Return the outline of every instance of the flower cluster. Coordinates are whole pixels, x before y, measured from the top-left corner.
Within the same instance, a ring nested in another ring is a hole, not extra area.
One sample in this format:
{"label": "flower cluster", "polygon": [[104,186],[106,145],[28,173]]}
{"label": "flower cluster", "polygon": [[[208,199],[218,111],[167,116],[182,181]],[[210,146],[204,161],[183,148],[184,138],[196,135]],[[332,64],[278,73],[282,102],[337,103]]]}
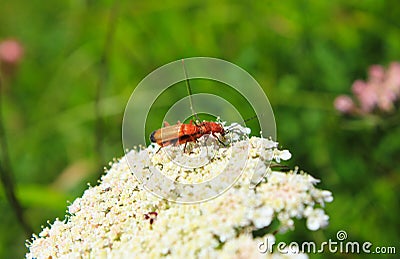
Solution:
{"label": "flower cluster", "polygon": [[[307,228],[314,231],[328,225],[328,217],[323,211],[324,203],[333,201],[331,192],[315,188],[318,180],[303,172],[298,171],[282,172],[271,169],[276,167],[261,166],[257,161],[268,161],[272,159],[278,163],[291,157],[289,150],[277,150],[277,143],[268,139],[253,137],[247,140],[240,140],[217,150],[211,162],[194,170],[184,169],[173,163],[161,152],[154,152],[154,147],[138,150],[131,150],[126,156],[113,163],[98,185],[87,189],[81,198],[76,199],[68,208],[68,214],[65,220],[58,220],[43,229],[41,233],[26,242],[29,250],[25,258],[130,258],[134,257],[153,258],[163,257],[172,258],[196,257],[205,258],[232,258],[285,257],[280,254],[261,254],[258,250],[259,243],[268,235],[272,238],[277,234],[294,229],[294,219],[306,219]],[[232,167],[228,170],[242,170],[240,177],[231,188],[217,197],[203,203],[181,204],[158,198],[144,188],[141,182],[137,179],[130,169],[148,173],[148,166],[163,164],[162,173],[171,178],[186,182],[196,182],[213,177],[230,158],[233,148],[247,143],[250,149],[235,155],[244,156],[248,159],[245,167],[241,169]],[[251,176],[258,170],[264,171],[262,181],[250,188]],[[143,154],[150,155],[150,160],[142,161]],[[132,162],[142,166],[132,168]]]}
{"label": "flower cluster", "polygon": [[400,97],[400,62],[392,62],[386,71],[381,65],[374,65],[369,68],[369,77],[367,81],[357,80],[352,84],[352,91],[358,103],[358,106],[350,96],[345,95],[341,95],[336,98],[334,102],[335,108],[339,111],[346,114],[360,115],[372,113],[376,110],[386,112],[393,111],[395,103]]}

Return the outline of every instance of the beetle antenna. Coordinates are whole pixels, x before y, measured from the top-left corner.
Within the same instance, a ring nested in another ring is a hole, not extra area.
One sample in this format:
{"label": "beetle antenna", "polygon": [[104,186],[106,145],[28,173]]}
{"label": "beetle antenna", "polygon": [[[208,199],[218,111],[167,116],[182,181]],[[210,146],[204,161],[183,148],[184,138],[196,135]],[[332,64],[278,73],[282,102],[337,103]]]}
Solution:
{"label": "beetle antenna", "polygon": [[244,120],[243,119],[243,123],[245,123],[258,117],[256,116],[258,115],[255,115],[251,117]]}
{"label": "beetle antenna", "polygon": [[[249,121],[255,119],[259,117],[256,115],[253,116],[242,121],[243,125],[244,124]],[[237,124],[233,124],[235,125],[232,125],[225,130],[229,130],[228,131],[237,126],[239,125]]]}
{"label": "beetle antenna", "polygon": [[200,120],[196,112],[195,111],[192,99],[192,93],[189,80],[188,77],[186,67],[184,61],[184,59],[182,59],[182,63],[185,76],[186,83],[188,95],[189,97],[190,108],[193,115],[195,119],[195,124],[197,124],[196,122],[197,120],[200,124]]}

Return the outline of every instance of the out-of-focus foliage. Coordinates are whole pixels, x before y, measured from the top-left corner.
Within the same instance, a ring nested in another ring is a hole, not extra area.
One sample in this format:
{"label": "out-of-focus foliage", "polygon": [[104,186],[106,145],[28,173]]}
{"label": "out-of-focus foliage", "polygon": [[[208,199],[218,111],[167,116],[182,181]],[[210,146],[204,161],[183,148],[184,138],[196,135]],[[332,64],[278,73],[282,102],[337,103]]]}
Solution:
{"label": "out-of-focus foliage", "polygon": [[[20,42],[24,50],[22,59],[12,72],[3,73],[5,86],[2,90],[5,127],[18,194],[30,223],[37,233],[48,218],[63,217],[68,200],[80,195],[89,181],[94,184],[107,160],[123,155],[120,132],[124,107],[131,93],[140,80],[157,67],[180,58],[195,56],[213,56],[233,62],[249,72],[263,87],[275,111],[279,143],[291,150],[295,158],[290,166],[299,165],[322,181],[322,187],[333,192],[335,201],[326,208],[331,220],[328,229],[315,232],[311,237],[298,230],[294,236],[286,236],[287,240],[313,240],[321,242],[333,239],[338,230],[346,230],[351,240],[369,241],[376,245],[398,245],[400,224],[398,219],[400,199],[398,192],[400,185],[400,131],[398,119],[386,124],[386,117],[382,117],[378,123],[344,117],[334,110],[333,101],[337,95],[349,93],[353,80],[366,78],[366,68],[372,64],[386,65],[400,59],[400,6],[395,0],[369,1],[226,1],[120,1],[115,7],[112,1],[28,1],[16,0],[0,2],[0,41],[12,37]],[[23,245],[26,237],[16,222],[14,215],[1,190],[0,207],[0,258],[21,257],[26,251]],[[96,122],[95,101],[99,82],[103,83],[99,105],[103,126],[103,150],[100,156],[96,144]],[[116,11],[114,21],[115,31],[112,35],[106,61],[107,78],[103,79],[102,58],[105,48],[110,14],[114,7]],[[163,116],[162,112],[153,112],[154,121],[145,126],[151,130],[159,127]],[[227,91],[214,92],[234,103],[238,97]],[[168,97],[157,103],[161,108],[170,105]],[[170,93],[172,99],[187,92]],[[193,86],[193,92],[199,92],[201,88]],[[243,111],[243,117],[250,115]],[[351,255],[335,254],[344,257]]]}

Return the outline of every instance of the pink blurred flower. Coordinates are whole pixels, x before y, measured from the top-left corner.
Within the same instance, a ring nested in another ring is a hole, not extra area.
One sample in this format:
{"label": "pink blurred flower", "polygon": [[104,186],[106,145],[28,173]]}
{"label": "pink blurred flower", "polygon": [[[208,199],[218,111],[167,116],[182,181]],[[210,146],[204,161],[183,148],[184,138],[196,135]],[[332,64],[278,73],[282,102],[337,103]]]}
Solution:
{"label": "pink blurred flower", "polygon": [[360,80],[356,80],[353,84],[352,87],[352,91],[354,95],[358,95],[362,93],[367,86],[367,85],[364,81]]}
{"label": "pink blurred flower", "polygon": [[364,112],[371,112],[374,108],[378,101],[378,96],[375,88],[370,85],[364,89],[357,97],[361,107],[361,110]]}
{"label": "pink blurred flower", "polygon": [[0,42],[0,62],[8,63],[10,64],[14,64],[18,63],[21,59],[23,55],[23,48],[19,41],[18,41],[14,39],[7,39],[5,40]]}
{"label": "pink blurred flower", "polygon": [[337,110],[343,113],[366,114],[373,112],[377,109],[386,112],[393,110],[395,106],[395,102],[397,102],[400,97],[400,62],[392,62],[386,71],[382,65],[373,65],[368,68],[368,81],[356,80],[352,86],[352,91],[355,98],[358,102],[358,108],[351,97],[342,95],[337,97],[334,102],[334,105]]}
{"label": "pink blurred flower", "polygon": [[385,73],[384,68],[380,65],[373,65],[369,67],[369,80],[374,81],[382,81],[384,79],[385,75]]}
{"label": "pink blurred flower", "polygon": [[362,111],[367,112],[371,111],[374,107],[377,101],[376,95],[370,84],[367,83],[361,80],[357,80],[353,83],[352,87],[352,91],[355,96],[360,104]]}
{"label": "pink blurred flower", "polygon": [[394,108],[394,104],[393,104],[396,99],[396,95],[392,91],[388,90],[381,94],[377,104],[380,109],[387,112],[392,110]]}
{"label": "pink blurred flower", "polygon": [[334,105],[337,110],[343,113],[349,113],[354,107],[354,103],[352,99],[349,96],[345,95],[341,95],[337,97],[336,98],[334,101]]}
{"label": "pink blurred flower", "polygon": [[386,87],[392,90],[396,96],[400,96],[400,63],[398,62],[392,62],[389,66],[387,73],[387,78],[386,82],[387,86]]}

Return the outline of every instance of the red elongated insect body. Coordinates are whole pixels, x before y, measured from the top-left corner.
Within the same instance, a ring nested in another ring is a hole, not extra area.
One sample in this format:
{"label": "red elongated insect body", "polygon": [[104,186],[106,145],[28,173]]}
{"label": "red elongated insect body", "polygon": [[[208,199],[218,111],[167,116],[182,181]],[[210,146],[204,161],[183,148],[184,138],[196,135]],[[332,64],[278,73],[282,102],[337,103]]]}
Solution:
{"label": "red elongated insect body", "polygon": [[162,147],[172,145],[185,144],[189,142],[196,142],[198,138],[202,137],[204,135],[212,135],[217,138],[218,141],[223,144],[219,139],[216,134],[217,133],[221,134],[223,137],[226,133],[222,125],[218,123],[214,122],[208,122],[204,121],[199,124],[194,124],[192,119],[189,124],[184,124],[180,123],[171,126],[169,125],[160,129],[156,130],[151,133],[150,138],[151,142],[156,143]]}

